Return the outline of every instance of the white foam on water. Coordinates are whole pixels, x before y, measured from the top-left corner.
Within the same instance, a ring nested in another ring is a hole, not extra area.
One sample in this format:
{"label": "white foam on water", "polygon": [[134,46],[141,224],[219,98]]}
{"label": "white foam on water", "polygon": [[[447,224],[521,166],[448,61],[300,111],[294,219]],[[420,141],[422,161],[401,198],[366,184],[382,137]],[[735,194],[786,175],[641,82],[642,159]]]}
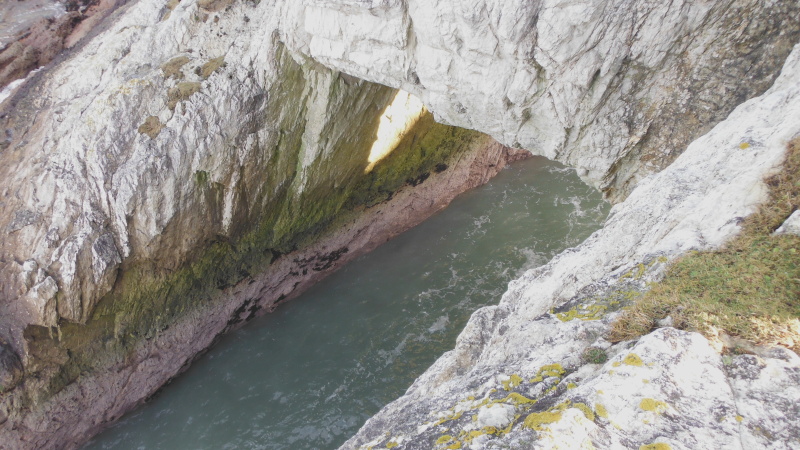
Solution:
{"label": "white foam on water", "polygon": [[525,261],[522,266],[517,271],[515,278],[519,278],[523,274],[529,270],[539,267],[547,263],[549,259],[545,253],[536,251],[532,248],[523,248],[518,251],[525,257]]}
{"label": "white foam on water", "polygon": [[570,218],[584,217],[587,213],[582,209],[581,204],[581,199],[577,196],[572,196],[567,201],[573,205],[574,209],[570,214]]}
{"label": "white foam on water", "polygon": [[546,170],[550,173],[565,174],[569,174],[573,173],[575,169],[568,167],[559,167],[554,164],[551,164],[547,166]]}
{"label": "white foam on water", "polygon": [[38,72],[43,69],[40,67],[36,69],[31,71],[26,78],[15,80],[10,83],[4,88],[0,92],[0,105],[15,92],[20,87],[29,79]]}
{"label": "white foam on water", "polygon": [[12,82],[8,84],[5,88],[0,91],[0,104],[2,104],[7,98],[11,96],[13,92],[25,82],[28,78],[22,78],[24,79],[19,79]]}
{"label": "white foam on water", "polygon": [[490,219],[489,215],[482,215],[473,221],[474,228],[467,232],[467,236],[472,237],[479,235],[485,235],[488,229],[483,226],[491,223],[491,219]]}
{"label": "white foam on water", "polygon": [[449,323],[449,318],[446,314],[438,318],[428,329],[428,333],[434,333],[444,331]]}

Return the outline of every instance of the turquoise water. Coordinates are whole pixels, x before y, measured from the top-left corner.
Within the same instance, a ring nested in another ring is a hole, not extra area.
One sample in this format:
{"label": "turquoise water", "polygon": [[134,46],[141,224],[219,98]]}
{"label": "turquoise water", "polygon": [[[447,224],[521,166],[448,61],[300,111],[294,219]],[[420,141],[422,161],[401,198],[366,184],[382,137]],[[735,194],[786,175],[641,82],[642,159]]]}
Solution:
{"label": "turquoise water", "polygon": [[601,226],[609,210],[598,193],[581,183],[573,171],[541,158],[532,158],[505,169],[486,186],[462,194],[444,211],[348,265],[270,315],[261,317],[229,335],[148,403],[90,442],[86,449],[334,449],[355,433],[365,420],[402,393],[440,355],[453,347],[456,338],[474,309],[498,302],[509,281],[526,269],[541,265],[565,248],[576,245]]}

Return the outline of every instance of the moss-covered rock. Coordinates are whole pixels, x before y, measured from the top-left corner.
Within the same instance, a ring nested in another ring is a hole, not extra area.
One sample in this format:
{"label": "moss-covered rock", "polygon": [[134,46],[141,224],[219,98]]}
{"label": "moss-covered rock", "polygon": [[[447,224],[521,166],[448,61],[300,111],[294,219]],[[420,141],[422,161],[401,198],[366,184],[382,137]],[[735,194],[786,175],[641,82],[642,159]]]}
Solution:
{"label": "moss-covered rock", "polygon": [[[125,361],[140,342],[154,338],[181,318],[222,301],[224,290],[268,268],[279,256],[314,243],[321,235],[336,228],[342,218],[389,199],[398,188],[424,182],[431,172],[444,171],[460,151],[484,135],[435,123],[427,111],[390,154],[369,172],[365,171],[370,148],[376,137],[380,116],[396,93],[393,89],[352,79],[308,64],[297,64],[286,52],[278,51],[276,63],[281,75],[267,95],[271,100],[258,123],[250,124],[251,132],[265,126],[278,130],[278,139],[261,144],[266,157],[260,166],[242,168],[245,179],[259,179],[262,185],[237,187],[247,204],[226,234],[211,235],[179,265],[158,260],[130,258],[119,273],[114,288],[99,303],[87,324],[62,323],[57,333],[45,327],[31,326],[25,331],[32,359],[27,374],[36,392],[28,397],[34,405],[46,400],[82,375]],[[216,181],[211,170],[198,170],[192,173],[192,195],[213,224],[222,221],[225,190],[232,188]],[[170,90],[170,108],[200,90],[200,83],[182,82]],[[349,249],[342,248],[309,264],[308,271],[317,272],[328,268]],[[161,235],[162,242],[178,241],[184,225],[178,221]],[[142,127],[156,135],[155,120],[148,119]],[[245,317],[253,316],[259,310],[255,306]],[[240,321],[238,314],[229,325],[234,326]]]}

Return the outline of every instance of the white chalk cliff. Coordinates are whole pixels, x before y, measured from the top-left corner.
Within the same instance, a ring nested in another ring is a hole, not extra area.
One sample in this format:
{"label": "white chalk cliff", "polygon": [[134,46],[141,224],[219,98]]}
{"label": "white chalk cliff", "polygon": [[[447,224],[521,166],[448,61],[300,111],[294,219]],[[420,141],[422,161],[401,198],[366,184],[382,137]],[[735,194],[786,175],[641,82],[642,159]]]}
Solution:
{"label": "white chalk cliff", "polygon": [[[405,396],[386,407],[343,447],[350,448],[397,442],[408,448],[447,448],[460,440],[463,448],[592,448],[630,448],[659,443],[674,449],[711,448],[793,448],[800,445],[800,406],[800,356],[783,348],[765,349],[758,355],[721,356],[702,335],[664,327],[636,341],[612,345],[603,339],[616,313],[598,313],[608,310],[628,292],[642,289],[647,281],[657,279],[666,261],[690,249],[715,249],[738,232],[738,219],[752,213],[767,191],[761,181],[781,164],[787,141],[800,133],[800,51],[797,45],[777,82],[767,93],[738,107],[727,119],[692,144],[666,169],[641,181],[626,200],[614,207],[603,229],[593,234],[587,241],[513,282],[499,305],[477,310],[458,339],[458,344],[414,383]],[[610,358],[603,364],[588,363],[580,357],[589,346],[606,349]],[[522,426],[521,419],[532,413],[543,413],[538,430]]]}
{"label": "white chalk cliff", "polygon": [[[263,307],[269,309],[301,283],[285,274],[277,281],[255,274],[305,244],[317,228],[334,220],[359,191],[379,114],[393,98],[397,87],[418,96],[440,122],[487,133],[499,142],[564,162],[616,204],[605,227],[583,244],[513,282],[499,305],[476,312],[456,345],[416,382],[405,396],[380,411],[344,448],[397,445],[407,448],[580,447],[634,447],[661,443],[675,448],[764,447],[784,448],[799,445],[800,357],[789,351],[773,350],[723,361],[702,336],[665,327],[637,341],[611,345],[601,339],[614,312],[592,320],[559,321],[557,312],[601,302],[658,277],[666,262],[688,250],[718,247],[737,232],[739,220],[764,200],[763,177],[780,166],[787,141],[800,133],[800,9],[798,2],[725,1],[367,0],[252,1],[248,0],[137,0],[119,8],[85,44],[27,82],[0,106],[0,190],[0,283],[0,381],[14,385],[0,394],[0,435],[12,447],[74,445],[145,398],[226,329]],[[508,160],[510,153],[486,138],[468,137],[469,150],[440,155],[464,174]],[[307,259],[326,270],[349,249],[335,239]],[[577,356],[589,345],[607,348],[612,357],[605,365],[584,365]],[[520,426],[521,416],[544,413],[540,429]],[[100,392],[88,411],[78,395],[88,386]],[[640,277],[622,276],[641,263],[650,268]],[[241,260],[257,254],[264,264],[245,265]],[[180,355],[167,365],[158,351]]]}

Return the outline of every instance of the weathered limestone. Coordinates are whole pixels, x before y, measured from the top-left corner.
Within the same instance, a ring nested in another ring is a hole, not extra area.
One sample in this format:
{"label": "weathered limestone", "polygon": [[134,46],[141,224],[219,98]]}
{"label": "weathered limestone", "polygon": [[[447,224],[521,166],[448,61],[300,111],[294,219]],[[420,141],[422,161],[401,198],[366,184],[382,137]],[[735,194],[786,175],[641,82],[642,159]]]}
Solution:
{"label": "weathered limestone", "polygon": [[[797,132],[796,55],[769,93],[729,114],[737,104],[768,89],[800,35],[800,3],[747,0],[658,2],[587,0],[565,4],[548,0],[454,2],[447,0],[163,1],[130,1],[96,30],[98,35],[48,70],[37,73],[0,106],[0,231],[0,351],[4,352],[0,381],[17,387],[0,397],[0,437],[12,447],[74,445],[148,396],[227,329],[286,298],[329,269],[443,206],[440,199],[479,183],[516,154],[470,131],[451,131],[421,119],[402,148],[367,172],[368,157],[383,111],[396,91],[364,80],[404,89],[418,96],[441,121],[489,133],[505,145],[523,147],[570,165],[618,204],[605,229],[581,246],[513,283],[500,306],[477,312],[455,350],[438,362],[401,401],[384,411],[407,446],[429,447],[437,427],[415,432],[418,417],[451,407],[446,392],[500,383],[499,375],[513,368],[533,380],[541,367],[559,360],[546,337],[559,332],[572,362],[561,360],[562,368],[576,369],[575,355],[598,338],[608,317],[581,331],[573,321],[541,331],[548,309],[592,291],[622,298],[645,277],[622,277],[638,263],[660,267],[659,257],[719,245],[736,232],[738,220],[762,200],[761,177],[779,163],[784,141]],[[549,411],[510,439],[526,440],[557,412],[585,429],[582,435],[560,420],[548,422],[577,440],[650,444],[651,434],[627,434],[582,422],[574,408]],[[515,402],[475,413],[482,427],[521,426]],[[699,337],[664,332],[641,342],[672,342],[689,361],[706,351]],[[413,205],[413,220],[398,224],[372,216],[388,197],[391,205]],[[374,441],[381,415],[350,444]],[[430,175],[420,199],[399,192]],[[444,160],[452,169],[434,177],[430,168]],[[594,315],[600,310],[579,308],[565,317]],[[791,379],[793,358],[784,367],[773,361]],[[566,398],[558,389],[546,393],[560,402]],[[794,391],[785,388],[782,399],[793,402]],[[417,416],[401,408],[412,400]],[[720,366],[710,355],[702,367]],[[519,344],[539,341],[539,351]]]}
{"label": "weathered limestone", "polygon": [[401,88],[420,97],[443,122],[486,132],[507,145],[525,148],[576,168],[581,177],[616,202],[624,198],[639,179],[668,165],[693,140],[706,132],[741,102],[768,88],[780,64],[800,37],[797,2],[719,1],[679,1],[675,2],[582,0],[568,3],[552,0],[477,0],[466,2],[447,0],[402,1],[310,0],[286,3],[282,31],[288,46],[328,65],[361,78]]}
{"label": "weathered limestone", "polygon": [[273,32],[278,17],[272,6],[241,3],[212,13],[193,4],[178,5],[168,16],[162,3],[144,1],[128,5],[100,36],[52,70],[39,73],[3,106],[4,143],[0,157],[0,178],[4,179],[0,224],[5,236],[0,246],[0,339],[4,358],[0,378],[5,392],[0,399],[0,440],[9,448],[73,447],[147,397],[183,369],[221,333],[299,293],[324,274],[441,209],[458,193],[485,182],[508,162],[529,153],[502,146],[483,134],[436,124],[429,112],[417,113],[381,161],[369,161],[384,110],[398,91],[356,79],[288,53]]}
{"label": "weathered limestone", "polygon": [[[371,419],[343,448],[378,447],[394,441],[406,448],[445,448],[459,440],[462,448],[540,448],[593,446],[602,448],[654,448],[647,445],[662,443],[674,448],[792,448],[800,443],[797,424],[800,417],[800,357],[787,349],[760,349],[757,355],[721,356],[702,335],[662,328],[634,342],[625,342],[612,346],[603,338],[621,303],[640,294],[647,282],[659,278],[668,260],[691,249],[716,248],[738,232],[739,219],[752,212],[766,193],[762,180],[782,162],[787,142],[800,131],[800,44],[794,50],[772,88],[763,95],[739,106],[728,118],[695,142],[668,168],[641,181],[625,201],[614,206],[605,226],[580,246],[560,254],[553,261],[514,280],[499,305],[476,311],[460,336],[456,348],[439,359],[405,394]],[[514,419],[502,427],[480,427],[480,406],[494,403],[514,407]],[[602,349],[609,357],[603,365],[593,364],[582,354],[589,348]]]}
{"label": "weathered limestone", "polygon": [[791,234],[800,235],[800,211],[795,211],[775,232],[775,234]]}

